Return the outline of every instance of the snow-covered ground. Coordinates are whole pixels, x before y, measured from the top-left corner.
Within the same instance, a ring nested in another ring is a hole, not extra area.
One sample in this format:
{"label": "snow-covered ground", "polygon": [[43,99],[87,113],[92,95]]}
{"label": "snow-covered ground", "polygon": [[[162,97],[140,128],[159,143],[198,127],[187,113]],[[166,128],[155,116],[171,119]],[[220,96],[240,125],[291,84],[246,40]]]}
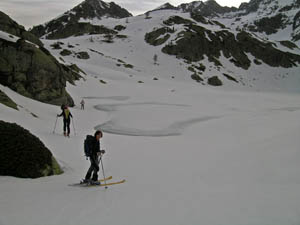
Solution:
{"label": "snow-covered ground", "polygon": [[[56,114],[60,112],[59,107],[44,104],[22,97],[5,87],[0,86],[17,104],[23,107],[18,111],[0,105],[1,119],[22,125],[40,138],[53,153],[63,167],[65,174],[37,179],[21,179],[10,177],[0,177],[0,225],[69,224],[120,224],[124,225],[145,224],[167,225],[180,224],[239,225],[243,224],[260,225],[264,224],[281,225],[299,224],[300,197],[299,193],[300,183],[299,120],[300,112],[299,95],[225,90],[199,86],[196,84],[173,80],[152,81],[141,84],[127,80],[107,80],[107,84],[100,83],[98,78],[86,76],[87,80],[77,82],[75,86],[68,85],[68,90],[78,105],[82,97],[86,102],[86,110],[81,111],[78,106],[71,109],[74,119],[76,137],[72,131],[71,139],[63,137],[61,120],[57,125],[55,135],[53,132]],[[106,190],[100,187],[90,188],[69,187],[69,184],[79,181],[84,176],[89,164],[83,155],[83,141],[86,134],[93,134],[96,126],[104,129],[104,136],[101,145],[107,152],[103,160],[106,176],[112,175],[114,180],[127,179],[124,184],[112,186]],[[36,114],[38,118],[33,117],[30,112]]]}
{"label": "snow-covered ground", "polygon": [[[88,60],[79,60],[73,55],[62,58],[68,63],[75,63],[88,74],[74,86],[68,84],[67,88],[77,105],[71,111],[74,117],[71,139],[62,136],[62,121],[59,120],[53,135],[56,116],[60,111],[59,107],[41,103],[24,97],[0,85],[0,89],[19,105],[19,112],[0,104],[0,119],[21,125],[40,138],[52,152],[63,168],[65,174],[37,179],[22,179],[10,177],[0,177],[0,225],[94,225],[98,224],[117,225],[251,225],[294,225],[300,223],[300,164],[300,138],[299,68],[287,70],[260,65],[246,71],[236,68],[221,56],[220,60],[224,66],[219,73],[230,71],[243,77],[247,87],[225,80],[223,88],[215,88],[199,84],[192,80],[186,64],[172,56],[161,54],[161,47],[150,46],[144,42],[144,33],[152,30],[162,19],[151,14],[153,19],[145,20],[143,16],[121,21],[127,27],[121,34],[128,35],[126,40],[117,39],[113,45],[102,42],[104,36],[86,36],[69,38],[61,41],[74,46],[72,52],[87,51],[92,57]],[[83,178],[90,164],[83,155],[83,142],[87,134],[93,134],[98,127],[105,132],[100,146],[107,151],[103,159],[106,176],[112,176],[115,181],[126,179],[124,184],[110,186],[106,191],[103,187],[84,188],[68,186]],[[219,70],[210,66],[206,58],[202,63],[208,68],[207,76],[212,75]],[[112,20],[102,21],[107,26],[112,28],[121,22]],[[85,98],[86,110],[80,110],[79,102]],[[159,66],[153,64],[153,57],[157,53]],[[47,49],[54,42],[43,40]],[[50,50],[59,59],[59,50]],[[122,64],[133,64],[133,69],[127,68]]]}

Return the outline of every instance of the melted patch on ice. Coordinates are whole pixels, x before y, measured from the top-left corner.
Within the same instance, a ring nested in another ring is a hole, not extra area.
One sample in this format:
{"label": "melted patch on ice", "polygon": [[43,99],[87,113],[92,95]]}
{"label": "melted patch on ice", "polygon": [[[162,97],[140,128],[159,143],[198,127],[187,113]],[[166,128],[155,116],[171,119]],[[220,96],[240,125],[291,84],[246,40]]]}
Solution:
{"label": "melted patch on ice", "polygon": [[116,96],[102,97],[92,96],[89,96],[85,97],[82,98],[86,99],[105,99],[112,100],[121,101],[125,101],[129,99],[130,99],[130,97],[124,96]]}
{"label": "melted patch on ice", "polygon": [[300,109],[300,107],[283,107],[281,108],[275,108],[271,110],[274,111],[287,111],[292,112],[299,111]]}
{"label": "melted patch on ice", "polygon": [[[204,116],[190,119],[182,120],[182,115],[186,115],[190,111],[182,111],[188,109],[189,105],[181,104],[158,103],[154,102],[145,102],[141,103],[115,104],[103,104],[94,106],[95,109],[111,113],[112,119],[102,124],[95,127],[95,129],[99,129],[105,132],[113,134],[133,136],[146,136],[155,137],[174,136],[181,135],[187,127],[197,123],[219,118],[218,116]],[[152,116],[151,121],[157,121],[149,124],[148,116]],[[180,112],[176,113],[178,109]]]}
{"label": "melted patch on ice", "polygon": [[143,136],[156,137],[173,136],[177,136],[182,134],[184,129],[196,123],[203,122],[219,118],[220,117],[214,116],[207,116],[205,117],[192,119],[173,123],[173,124],[168,127],[163,129],[151,130],[133,128],[121,126],[116,123],[112,120],[100,125],[96,126],[95,129],[99,129],[107,133],[122,135],[133,136]]}
{"label": "melted patch on ice", "polygon": [[110,112],[117,111],[118,108],[126,106],[144,106],[142,105],[149,106],[151,105],[156,106],[172,106],[183,107],[187,107],[190,105],[180,104],[174,104],[164,103],[148,102],[145,102],[141,103],[137,103],[119,104],[101,104],[94,106],[94,108],[101,111]]}

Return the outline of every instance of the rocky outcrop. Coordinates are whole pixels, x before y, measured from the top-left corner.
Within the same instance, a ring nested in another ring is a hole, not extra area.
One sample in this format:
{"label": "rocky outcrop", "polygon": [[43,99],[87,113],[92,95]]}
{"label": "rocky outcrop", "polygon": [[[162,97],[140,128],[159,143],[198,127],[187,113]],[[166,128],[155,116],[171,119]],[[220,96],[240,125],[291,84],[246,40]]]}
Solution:
{"label": "rocky outcrop", "polygon": [[[51,40],[67,38],[73,36],[78,36],[86,34],[116,34],[117,32],[113,30],[107,28],[103,26],[93,25],[89,23],[77,22],[79,23],[72,23],[65,25],[62,23],[56,21],[53,27],[54,30],[50,32],[50,33],[46,35],[46,39],[51,39]],[[35,33],[35,31],[33,28],[32,32]],[[42,34],[43,35],[45,34],[45,30]],[[39,34],[37,35],[42,35],[40,34]]]}
{"label": "rocky outcrop", "polygon": [[240,32],[236,35],[227,30],[222,30],[214,32],[203,27],[193,24],[184,25],[186,29],[180,32],[179,31],[176,39],[169,41],[169,43],[162,48],[162,51],[167,54],[174,55],[178,58],[182,58],[189,61],[194,62],[203,60],[206,55],[209,61],[213,62],[217,66],[221,66],[221,64],[218,60],[222,53],[227,59],[238,67],[240,67],[246,70],[251,66],[251,61],[246,54],[249,53],[254,56],[258,60],[260,60],[272,67],[281,67],[288,68],[297,66],[297,63],[300,63],[300,56],[290,53],[281,51],[277,49],[269,42],[265,42],[261,41],[249,33],[245,32]]}
{"label": "rocky outcrop", "polygon": [[177,7],[183,11],[183,12],[187,12],[197,14],[203,16],[210,17],[214,16],[218,16],[218,14],[224,14],[224,13],[237,11],[238,9],[234,7],[223,7],[218,4],[215,0],[208,0],[204,2],[200,1],[194,1],[190,3],[182,4]]}
{"label": "rocky outcrop", "polygon": [[100,19],[104,16],[115,18],[123,18],[130,17],[133,15],[130,13],[125,9],[121,7],[113,2],[108,3],[100,0],[85,0],[85,1],[73,8],[71,11],[73,15],[72,20],[75,19],[77,22],[80,18],[87,19],[91,19],[96,18]]}
{"label": "rocky outcrop", "polygon": [[76,54],[77,58],[86,60],[90,58],[89,54],[86,52],[79,52],[77,53]]}
{"label": "rocky outcrop", "polygon": [[20,25],[13,20],[7,15],[0,11],[0,30],[1,30],[8,33],[22,38],[36,44],[40,46],[43,46],[42,42],[33,34],[30,32],[26,31],[24,27]]}
{"label": "rocky outcrop", "polygon": [[154,46],[156,46],[160,45],[164,43],[170,38],[170,34],[175,32],[174,31],[168,27],[163,27],[148,33],[146,33],[145,37],[145,41],[150,44]]}
{"label": "rocky outcrop", "polygon": [[277,33],[279,29],[284,29],[285,27],[285,22],[286,16],[285,15],[280,13],[275,16],[268,18],[269,17],[265,17],[259,20],[254,21],[254,23],[256,26],[253,31],[264,32],[268,35],[272,34]]}
{"label": "rocky outcrop", "polygon": [[36,178],[46,176],[61,174],[62,170],[55,159],[52,154],[38,138],[25,129],[16,124],[8,123],[0,120],[0,147],[0,175],[5,176],[11,176],[23,178]]}
{"label": "rocky outcrop", "polygon": [[212,86],[222,86],[223,85],[222,81],[217,77],[219,76],[212,76],[214,77],[210,77],[208,80],[208,84]]}
{"label": "rocky outcrop", "polygon": [[22,39],[19,39],[16,43],[0,39],[0,83],[23,95],[37,100],[42,102],[59,105],[65,103],[73,106],[74,102],[65,89],[66,81],[72,82],[80,77],[76,72],[66,66],[62,65],[45,49],[41,47],[37,48],[36,46],[26,42]]}
{"label": "rocky outcrop", "polygon": [[179,8],[174,6],[173,5],[169,3],[166,3],[162,5],[153,10],[147,12],[145,13],[155,12],[153,11],[168,10],[179,10]]}
{"label": "rocky outcrop", "polygon": [[87,22],[80,22],[83,18],[84,20],[95,19],[100,19],[105,16],[115,18],[123,18],[133,16],[126,9],[122,8],[113,2],[109,3],[104,2],[99,0],[86,0],[61,16],[51,21],[44,25],[35,26],[31,31],[33,33],[37,36],[41,37],[45,35],[47,39],[55,39],[66,38],[75,35],[75,36],[85,34],[112,34],[117,32],[107,29],[103,26],[96,26],[91,24]]}
{"label": "rocky outcrop", "polygon": [[248,14],[252,12],[256,12],[258,10],[260,3],[264,0],[252,0],[248,3],[245,3],[247,2],[241,4],[239,8],[240,11],[244,11],[246,15],[247,14]]}
{"label": "rocky outcrop", "polygon": [[229,12],[234,12],[238,10],[237,8],[233,7],[223,7],[218,4],[215,0],[210,0],[206,1],[195,1],[188,3],[183,3],[176,7],[172,5],[169,3],[167,3],[151,11],[168,10],[179,10],[183,12],[192,13],[195,15],[205,16],[207,17],[218,16],[219,14],[223,14]]}
{"label": "rocky outcrop", "polygon": [[[293,31],[294,29],[293,37],[293,41],[299,41],[300,39],[300,10],[295,16],[293,20]],[[300,1],[299,4],[300,6]]]}

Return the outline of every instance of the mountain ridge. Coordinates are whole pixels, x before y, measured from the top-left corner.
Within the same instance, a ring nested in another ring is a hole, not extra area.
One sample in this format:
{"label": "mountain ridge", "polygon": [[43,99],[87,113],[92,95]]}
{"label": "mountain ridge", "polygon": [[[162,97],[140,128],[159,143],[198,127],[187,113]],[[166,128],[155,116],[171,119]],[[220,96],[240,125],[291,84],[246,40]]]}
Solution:
{"label": "mountain ridge", "polygon": [[[62,15],[42,25],[34,26],[31,30],[36,36],[41,37],[45,35],[47,36],[46,38],[54,39],[65,38],[70,36],[75,35],[86,33],[107,33],[107,31],[103,31],[100,26],[94,26],[85,20],[91,20],[96,19],[100,20],[104,17],[119,18],[131,17],[133,15],[125,9],[121,7],[113,2],[107,3],[103,1],[99,0],[86,0],[84,1]],[[69,30],[64,35],[60,35],[65,31],[63,30]]]}

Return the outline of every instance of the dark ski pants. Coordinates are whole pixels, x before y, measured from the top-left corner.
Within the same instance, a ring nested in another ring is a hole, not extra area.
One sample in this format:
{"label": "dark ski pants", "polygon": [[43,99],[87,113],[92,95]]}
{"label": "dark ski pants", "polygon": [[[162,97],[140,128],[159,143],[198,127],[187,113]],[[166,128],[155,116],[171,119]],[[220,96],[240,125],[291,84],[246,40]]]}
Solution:
{"label": "dark ski pants", "polygon": [[99,170],[99,162],[96,156],[91,156],[90,159],[90,164],[91,162],[90,168],[89,168],[85,177],[86,180],[88,180],[92,177],[91,176],[93,172],[92,180],[94,181],[97,181],[98,179],[98,174],[97,174]]}
{"label": "dark ski pants", "polygon": [[64,118],[63,123],[63,130],[65,134],[67,129],[67,134],[70,134],[70,118],[69,120],[65,120]]}

